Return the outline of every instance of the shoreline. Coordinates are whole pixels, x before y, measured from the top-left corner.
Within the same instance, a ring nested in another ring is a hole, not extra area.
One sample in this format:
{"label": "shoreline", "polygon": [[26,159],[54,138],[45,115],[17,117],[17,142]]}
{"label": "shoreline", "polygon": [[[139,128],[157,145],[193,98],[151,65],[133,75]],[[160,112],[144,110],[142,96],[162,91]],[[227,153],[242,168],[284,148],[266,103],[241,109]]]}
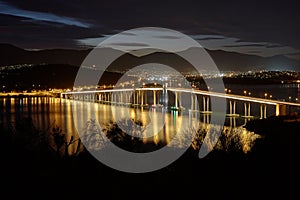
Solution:
{"label": "shoreline", "polygon": [[0,93],[0,98],[11,98],[26,97],[57,97],[57,95],[49,93],[42,93],[38,92],[36,93]]}

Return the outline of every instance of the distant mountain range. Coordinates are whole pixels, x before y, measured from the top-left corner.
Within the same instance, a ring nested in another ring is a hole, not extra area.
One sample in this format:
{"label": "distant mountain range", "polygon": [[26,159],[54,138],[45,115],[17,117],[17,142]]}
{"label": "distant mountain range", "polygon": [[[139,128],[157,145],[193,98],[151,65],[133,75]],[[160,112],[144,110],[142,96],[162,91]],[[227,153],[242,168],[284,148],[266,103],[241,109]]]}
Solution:
{"label": "distant mountain range", "polygon": [[[80,66],[85,58],[92,49],[83,50],[65,49],[34,50],[25,50],[9,44],[0,44],[0,66],[23,64],[64,64],[76,66]],[[207,50],[207,51],[221,71],[238,71],[261,70],[291,70],[300,71],[300,61],[288,58],[284,56],[263,57],[220,50]],[[133,62],[139,65],[139,59],[144,61],[140,63],[146,63],[152,61],[164,59],[166,53],[170,56],[170,53],[155,52],[139,57],[132,55],[123,55],[126,56],[114,65],[119,65],[121,60],[123,65],[131,65],[129,59],[129,58],[133,58],[138,61]],[[172,56],[167,59],[170,60],[168,64],[172,65],[181,64],[177,62],[172,62]]]}

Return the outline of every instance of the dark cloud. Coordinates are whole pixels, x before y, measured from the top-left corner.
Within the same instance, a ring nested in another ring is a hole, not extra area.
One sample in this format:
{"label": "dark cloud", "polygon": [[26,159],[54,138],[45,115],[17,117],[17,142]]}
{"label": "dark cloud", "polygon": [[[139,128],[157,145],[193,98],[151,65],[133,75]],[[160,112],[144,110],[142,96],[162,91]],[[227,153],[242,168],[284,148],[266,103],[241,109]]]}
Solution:
{"label": "dark cloud", "polygon": [[136,36],[136,34],[128,32],[121,32],[120,35],[132,36]]}
{"label": "dark cloud", "polygon": [[84,28],[90,28],[92,25],[88,23],[84,22],[81,21],[77,19],[64,16],[61,16],[50,13],[32,11],[20,9],[16,7],[0,2],[0,13],[2,14],[31,19],[32,20],[27,20],[27,22],[38,21],[52,22],[65,25],[76,26]]}
{"label": "dark cloud", "polygon": [[129,42],[131,43],[121,42],[119,43],[110,43],[107,45],[116,46],[134,46],[143,47],[147,47],[150,45],[146,44],[140,43]]}
{"label": "dark cloud", "polygon": [[249,53],[254,54],[258,54],[262,52],[258,51],[246,51]]}
{"label": "dark cloud", "polygon": [[269,48],[274,48],[283,47],[286,45],[278,44],[268,44],[264,47]]}
{"label": "dark cloud", "polygon": [[169,36],[165,35],[167,36],[152,36],[155,38],[168,39],[179,39],[182,37],[174,36]]}
{"label": "dark cloud", "polygon": [[224,47],[263,47],[267,45],[263,44],[258,44],[254,43],[252,44],[241,44],[227,45],[222,46]]}
{"label": "dark cloud", "polygon": [[[37,23],[27,22],[25,18],[3,15],[0,14],[0,27],[1,32],[0,43],[8,43],[16,45],[23,48],[61,48],[77,48],[75,38],[81,38],[90,35],[90,37],[100,37],[100,34],[95,34],[92,30],[78,27],[74,26],[62,26],[56,23],[44,22]],[[9,24],[6,23],[9,22]]]}
{"label": "dark cloud", "polygon": [[201,38],[196,38],[196,40],[213,40],[224,39],[224,37],[205,37]]}

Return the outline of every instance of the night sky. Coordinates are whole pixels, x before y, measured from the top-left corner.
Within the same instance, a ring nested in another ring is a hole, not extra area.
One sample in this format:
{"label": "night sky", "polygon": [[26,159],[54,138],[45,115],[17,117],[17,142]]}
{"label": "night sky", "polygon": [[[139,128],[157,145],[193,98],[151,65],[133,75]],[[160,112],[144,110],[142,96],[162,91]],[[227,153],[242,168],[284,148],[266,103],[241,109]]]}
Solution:
{"label": "night sky", "polygon": [[284,55],[294,59],[300,59],[300,14],[297,2],[281,1],[239,1],[235,2],[231,1],[148,1],[135,0],[125,1],[105,1],[93,0],[89,1],[77,0],[72,1],[56,0],[43,0],[39,1],[27,0],[0,0],[0,43],[7,43],[28,49],[73,48],[85,48],[96,45],[105,38],[122,31],[134,28],[151,26],[168,28],[176,30],[188,35],[195,39],[206,48],[213,50],[219,49],[249,54],[264,56]]}

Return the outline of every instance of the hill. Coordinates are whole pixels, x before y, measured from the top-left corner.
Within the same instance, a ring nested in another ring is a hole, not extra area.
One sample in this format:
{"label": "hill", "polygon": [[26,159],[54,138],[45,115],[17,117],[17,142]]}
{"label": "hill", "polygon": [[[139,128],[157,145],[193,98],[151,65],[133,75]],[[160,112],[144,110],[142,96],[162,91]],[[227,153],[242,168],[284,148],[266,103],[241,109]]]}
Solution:
{"label": "hill", "polygon": [[[92,49],[81,50],[69,49],[62,49],[32,50],[26,50],[7,44],[0,44],[0,66],[22,64],[65,64],[77,66],[80,66],[85,58]],[[243,54],[234,52],[229,52],[221,50],[210,50],[206,49],[218,67],[220,71],[237,71],[260,70],[291,70],[300,71],[300,61],[291,59],[284,56],[262,57],[254,55]],[[153,52],[140,57],[135,56],[131,54],[122,60],[122,66],[126,65],[126,61],[131,62],[127,60],[135,57],[141,60],[143,59],[143,64],[148,60],[152,61],[157,60],[159,61],[169,59],[168,63],[175,66],[181,64],[172,61],[172,57],[165,57],[166,55],[170,56],[170,53],[158,52]]]}

